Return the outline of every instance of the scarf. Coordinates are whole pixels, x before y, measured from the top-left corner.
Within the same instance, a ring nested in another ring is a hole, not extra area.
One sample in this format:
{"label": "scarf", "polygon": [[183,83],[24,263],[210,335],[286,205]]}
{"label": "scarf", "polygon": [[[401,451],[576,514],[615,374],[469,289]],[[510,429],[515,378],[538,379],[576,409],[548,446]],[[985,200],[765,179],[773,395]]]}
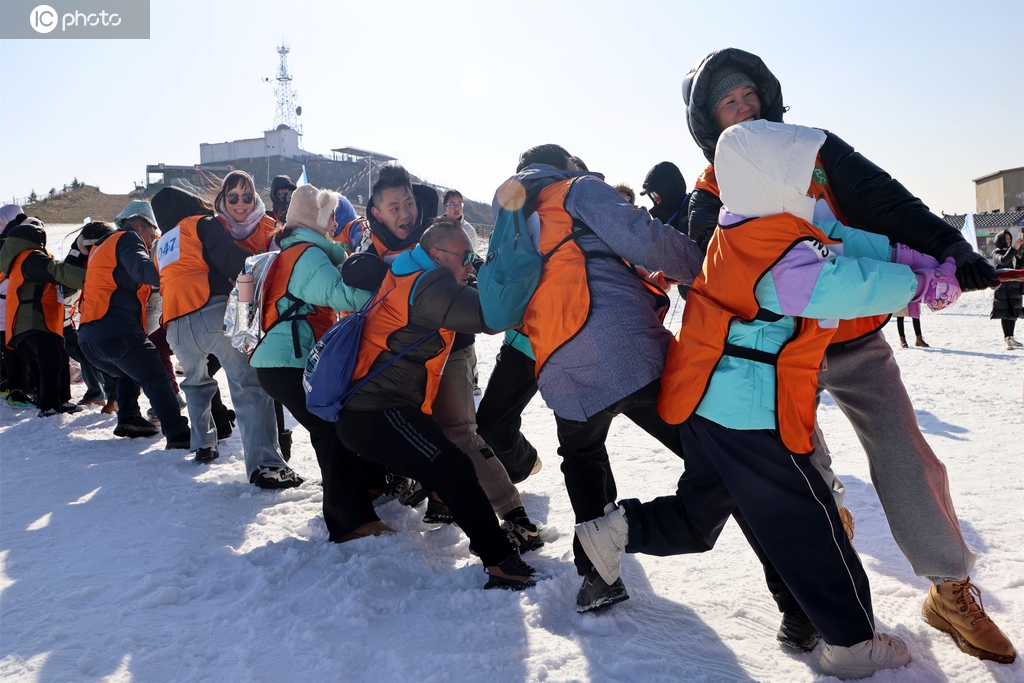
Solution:
{"label": "scarf", "polygon": [[254,193],[255,205],[252,212],[241,222],[236,222],[230,215],[225,204],[226,198],[222,198],[216,207],[218,216],[223,222],[228,231],[234,240],[243,240],[249,237],[255,230],[260,221],[265,214],[265,206],[261,198],[258,193]]}

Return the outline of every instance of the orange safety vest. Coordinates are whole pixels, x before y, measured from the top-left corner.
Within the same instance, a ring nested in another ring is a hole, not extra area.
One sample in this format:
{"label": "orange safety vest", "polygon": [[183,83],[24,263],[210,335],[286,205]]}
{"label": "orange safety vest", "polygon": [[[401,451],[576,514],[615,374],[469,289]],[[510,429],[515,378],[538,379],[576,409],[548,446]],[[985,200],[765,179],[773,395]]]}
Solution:
{"label": "orange safety vest", "polygon": [[[300,348],[299,321],[305,320],[311,327],[316,342],[337,320],[337,315],[331,307],[313,305],[313,311],[300,314],[299,309],[310,304],[288,293],[288,286],[296,263],[307,248],[314,247],[312,243],[299,243],[282,250],[273,261],[264,283],[263,307],[261,311],[261,327],[267,334],[277,323],[291,322],[295,358],[305,357],[309,350]],[[291,302],[283,313],[279,313],[277,304],[283,297]]]}
{"label": "orange safety vest", "polygon": [[[838,344],[856,340],[866,336],[882,328],[890,320],[891,314],[876,315],[849,320],[841,320],[831,344]],[[808,194],[816,200],[825,200],[837,221],[848,225],[845,217],[838,205],[829,185],[819,153],[816,158],[815,165]],[[721,196],[713,165],[709,165],[698,178],[694,187],[711,193],[717,196]]]}
{"label": "orange safety vest", "polygon": [[[264,253],[270,250],[270,246],[273,239],[279,230],[277,223],[274,218],[268,215],[264,214],[254,231],[246,238],[242,240],[234,240],[240,247],[253,254],[257,254]],[[218,215],[217,218],[227,232],[226,220],[223,217]]]}
{"label": "orange safety vest", "polygon": [[811,437],[814,427],[818,375],[825,350],[836,332],[836,328],[822,328],[815,319],[796,317],[794,334],[776,355],[726,344],[732,322],[781,319],[779,315],[761,308],[754,293],[757,284],[789,249],[803,241],[813,240],[826,245],[838,243],[807,222],[788,214],[778,215],[748,220],[725,229],[718,227],[711,238],[703,269],[691,288],[684,311],[682,327],[669,347],[658,402],[659,415],[669,424],[679,424],[688,419],[702,402],[720,358],[729,355],[774,365],[776,378],[775,412],[777,429],[785,446],[794,454],[808,454],[814,450]]}
{"label": "orange safety vest", "polygon": [[357,223],[361,223],[360,240],[361,242],[362,235],[369,231],[368,223],[365,218],[358,217],[345,224],[337,234],[330,239],[341,244],[347,254],[352,254],[359,245],[352,240],[352,230]]}
{"label": "orange safety vest", "polygon": [[[386,351],[393,353],[388,345],[388,339],[391,334],[408,325],[412,292],[416,282],[425,272],[420,270],[400,277],[389,271],[373,299],[374,302],[384,298],[379,305],[373,304],[364,321],[356,366],[350,386],[356,386],[359,380],[367,375],[380,354]],[[423,413],[431,415],[433,402],[438,390],[443,369],[451,349],[456,332],[440,328],[439,332],[444,342],[441,350],[424,364],[427,371],[427,381],[424,400],[420,408]]]}
{"label": "orange safety vest", "polygon": [[[63,337],[64,307],[62,299],[59,297],[57,285],[50,283],[28,283],[27,292],[20,291],[25,283],[22,267],[23,261],[35,250],[26,250],[14,258],[8,274],[9,282],[5,313],[6,347],[13,349],[9,342],[14,336],[24,331],[15,329],[18,309],[23,304],[41,310],[46,328],[53,333]],[[38,299],[32,294],[40,284],[42,289]],[[29,297],[23,299],[23,295]]]}
{"label": "orange safety vest", "polygon": [[197,215],[182,219],[179,223],[160,238],[155,260],[160,274],[160,291],[162,298],[162,321],[166,322],[199,310],[210,300],[209,275],[209,266],[203,257],[203,245],[197,234],[197,223],[207,215]]}
{"label": "orange safety vest", "polygon": [[[114,279],[114,271],[118,265],[116,244],[125,235],[124,231],[118,231],[91,248],[88,258],[85,282],[80,302],[80,325],[99,320],[107,314],[112,296],[118,287]],[[137,295],[140,305],[140,321],[144,332],[146,325],[146,310],[152,287],[147,284],[138,284]]]}
{"label": "orange safety vest", "polygon": [[[585,261],[590,257],[617,257],[608,253],[585,254],[573,238],[591,230],[586,227],[573,233],[574,219],[565,208],[565,200],[575,178],[553,183],[538,193],[536,211],[540,220],[539,252],[547,259],[542,268],[540,280],[524,315],[522,330],[529,339],[536,357],[535,372],[538,377],[546,360],[556,351],[578,334],[589,317],[591,301]],[[668,299],[664,291],[633,271],[650,291],[666,303],[661,309],[661,317],[667,311]],[[624,267],[633,267],[623,261]]]}

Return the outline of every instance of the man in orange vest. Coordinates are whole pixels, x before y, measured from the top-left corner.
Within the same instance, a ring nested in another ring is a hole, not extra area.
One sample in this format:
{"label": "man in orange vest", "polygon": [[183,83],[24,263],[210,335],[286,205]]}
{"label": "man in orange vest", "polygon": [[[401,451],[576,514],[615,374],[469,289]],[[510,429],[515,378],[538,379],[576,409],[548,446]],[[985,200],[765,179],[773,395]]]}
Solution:
{"label": "man in orange vest", "polygon": [[154,426],[142,416],[138,401],[140,390],[144,391],[159,419],[168,449],[188,449],[190,444],[190,431],[187,419],[181,415],[171,380],[160,360],[158,350],[145,334],[145,311],[151,289],[159,285],[159,275],[150,257],[158,229],[143,213],[124,219],[121,229],[113,230],[90,248],[85,283],[80,304],[79,344],[86,357],[100,370],[118,378],[117,387],[118,423],[114,431],[115,436],[148,436],[156,433]]}
{"label": "man in orange vest", "polygon": [[7,347],[13,348],[36,362],[39,373],[38,401],[39,417],[48,417],[60,413],[78,412],[83,409],[70,403],[69,359],[63,342],[64,312],[64,297],[84,285],[85,270],[53,259],[46,250],[46,234],[42,220],[30,217],[8,231],[0,255],[0,270],[9,281],[6,301],[5,322]]}
{"label": "man in orange vest", "polygon": [[[827,390],[852,423],[871,465],[871,476],[894,538],[917,574],[933,582],[923,609],[927,623],[952,634],[957,645],[970,655],[1001,662],[1014,661],[1014,646],[982,609],[979,589],[968,579],[976,559],[976,551],[964,540],[952,503],[945,469],[923,436],[890,346],[879,329],[889,317],[884,315],[842,322],[826,355],[818,386]],[[941,261],[954,258],[957,278],[964,292],[996,285],[994,268],[964,240],[959,231],[945,223],[893,178],[833,133],[827,132],[814,168],[815,218],[835,218],[855,228],[883,235]],[[705,248],[717,222],[722,203],[715,178],[714,151],[721,132],[735,123],[759,119],[781,122],[785,110],[780,83],[757,55],[731,48],[711,53],[697,62],[683,80],[689,132],[711,163],[697,181],[690,202],[689,235]],[[789,631],[802,628],[792,620],[803,618],[803,629],[811,625],[776,576],[773,592],[785,616],[779,640]],[[818,443],[816,457],[829,460],[823,444]]]}

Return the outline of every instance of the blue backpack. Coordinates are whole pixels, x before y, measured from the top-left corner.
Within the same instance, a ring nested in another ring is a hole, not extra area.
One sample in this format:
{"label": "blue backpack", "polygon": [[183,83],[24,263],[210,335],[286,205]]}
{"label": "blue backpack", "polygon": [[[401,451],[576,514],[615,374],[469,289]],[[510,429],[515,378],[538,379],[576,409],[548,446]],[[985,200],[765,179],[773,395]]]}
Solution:
{"label": "blue backpack", "polygon": [[356,368],[363,324],[367,315],[388,296],[390,291],[375,301],[376,293],[357,311],[342,318],[329,329],[316,344],[308,356],[303,375],[303,385],[306,395],[306,410],[326,421],[336,422],[340,413],[348,402],[363,385],[373,377],[437,332],[439,328],[407,347],[381,366],[366,375],[354,386],[350,386]]}
{"label": "blue backpack", "polygon": [[[490,238],[487,257],[477,274],[477,282],[481,307],[486,325],[493,330],[499,331],[516,327],[522,323],[528,305],[538,285],[543,266],[555,251],[572,238],[571,234],[546,254],[541,254],[529,232],[528,221],[535,212],[532,199],[519,182],[512,178],[497,191],[498,205],[494,228]],[[533,189],[538,192],[543,187]]]}

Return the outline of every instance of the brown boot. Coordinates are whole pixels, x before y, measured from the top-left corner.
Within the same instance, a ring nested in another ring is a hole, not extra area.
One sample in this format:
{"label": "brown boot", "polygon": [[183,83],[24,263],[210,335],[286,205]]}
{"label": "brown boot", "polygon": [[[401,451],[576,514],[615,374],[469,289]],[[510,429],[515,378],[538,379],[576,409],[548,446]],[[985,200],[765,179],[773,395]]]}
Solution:
{"label": "brown boot", "polygon": [[118,408],[116,401],[108,401],[101,410],[101,414],[113,414],[117,412]]}
{"label": "brown boot", "polygon": [[903,348],[908,348],[908,344],[906,338],[902,335],[898,338],[900,338],[900,347]]}
{"label": "brown boot", "polygon": [[984,611],[979,588],[971,583],[969,577],[962,582],[952,581],[932,586],[922,608],[923,619],[930,625],[951,635],[958,647],[966,653],[978,658],[1008,664],[1014,662],[1016,654],[1014,647],[1008,638],[992,621]]}
{"label": "brown boot", "polygon": [[396,531],[381,520],[376,520],[364,524],[358,527],[351,532],[342,536],[337,542],[341,543],[370,536],[378,536],[387,533],[396,533]]}
{"label": "brown boot", "polygon": [[915,346],[923,348],[930,348],[930,345],[926,343],[921,335],[916,336]]}
{"label": "brown boot", "polygon": [[853,515],[845,506],[840,506],[839,512],[842,523],[849,540],[852,544],[854,537],[855,521]]}

